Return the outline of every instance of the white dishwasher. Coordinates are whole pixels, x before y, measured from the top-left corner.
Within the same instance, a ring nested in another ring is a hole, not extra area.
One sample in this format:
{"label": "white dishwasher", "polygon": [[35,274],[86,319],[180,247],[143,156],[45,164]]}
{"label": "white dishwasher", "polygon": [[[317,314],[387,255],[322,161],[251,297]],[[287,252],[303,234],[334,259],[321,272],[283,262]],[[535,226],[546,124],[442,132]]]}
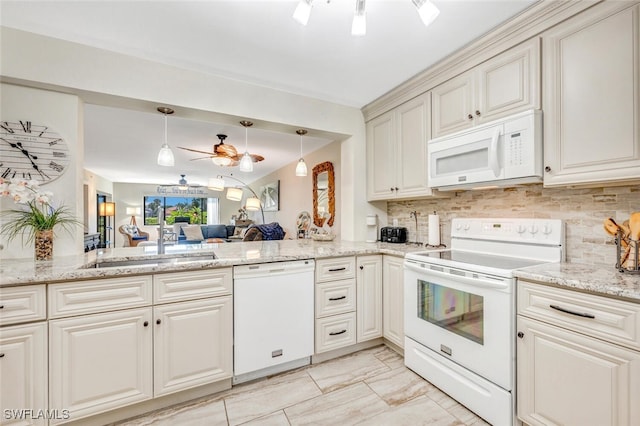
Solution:
{"label": "white dishwasher", "polygon": [[315,264],[313,260],[296,261],[237,266],[233,267],[234,285],[233,295],[234,303],[234,383],[239,383],[305,365],[309,364],[314,350],[314,272]]}

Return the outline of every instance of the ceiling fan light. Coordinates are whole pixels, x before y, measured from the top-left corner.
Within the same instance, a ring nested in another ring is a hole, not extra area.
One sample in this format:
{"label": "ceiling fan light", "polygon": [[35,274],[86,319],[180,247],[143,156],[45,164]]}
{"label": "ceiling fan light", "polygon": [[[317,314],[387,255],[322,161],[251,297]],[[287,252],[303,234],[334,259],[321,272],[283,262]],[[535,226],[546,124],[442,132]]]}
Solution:
{"label": "ceiling fan light", "polygon": [[214,165],[221,166],[228,166],[232,163],[232,159],[223,156],[219,156],[217,157],[212,157],[212,161]]}
{"label": "ceiling fan light", "polygon": [[418,11],[419,15],[425,26],[429,25],[436,19],[440,12],[438,8],[429,0],[412,0]]}
{"label": "ceiling fan light", "polygon": [[293,14],[293,19],[305,27],[307,25],[309,20],[312,6],[313,0],[300,0]]}
{"label": "ceiling fan light", "polygon": [[365,0],[356,0],[356,8],[352,24],[352,35],[357,36],[362,36],[366,34],[366,23],[365,4]]}
{"label": "ceiling fan light", "polygon": [[208,189],[216,191],[223,191],[225,186],[224,181],[221,177],[217,177],[215,178],[210,178],[208,181]]}
{"label": "ceiling fan light", "polygon": [[245,208],[248,211],[256,211],[260,210],[260,200],[257,198],[253,197],[246,199],[246,203]]}
{"label": "ceiling fan light", "polygon": [[242,157],[240,161],[239,168],[240,171],[245,172],[252,172],[253,170],[253,161],[249,153],[245,152]]}
{"label": "ceiling fan light", "polygon": [[235,201],[239,201],[242,199],[243,193],[242,188],[231,187],[229,188],[228,188],[226,197],[228,200]]}
{"label": "ceiling fan light", "polygon": [[300,158],[300,159],[296,166],[296,172],[295,170],[296,176],[302,177],[307,176],[307,167],[305,162],[303,158]]}
{"label": "ceiling fan light", "polygon": [[161,166],[166,166],[170,167],[174,166],[175,162],[173,153],[171,149],[167,143],[162,145],[162,146],[158,154],[157,159],[157,164]]}

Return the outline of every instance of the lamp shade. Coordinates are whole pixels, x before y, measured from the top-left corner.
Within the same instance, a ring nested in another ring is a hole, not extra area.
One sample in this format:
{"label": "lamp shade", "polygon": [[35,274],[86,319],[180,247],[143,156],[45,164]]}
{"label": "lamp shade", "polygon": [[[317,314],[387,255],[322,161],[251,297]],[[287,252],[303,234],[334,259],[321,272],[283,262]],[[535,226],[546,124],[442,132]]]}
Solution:
{"label": "lamp shade", "polygon": [[113,202],[104,202],[99,205],[99,216],[107,216],[111,217],[115,216],[115,203]]}
{"label": "lamp shade", "polygon": [[140,215],[141,213],[141,208],[139,207],[127,207],[126,210],[126,214],[129,215]]}
{"label": "lamp shade", "polygon": [[428,0],[412,0],[417,9],[419,15],[425,26],[427,26],[433,22],[438,16],[440,12],[438,8],[432,3]]}
{"label": "lamp shade", "polygon": [[240,161],[239,168],[240,171],[245,172],[252,172],[253,170],[253,161],[249,153],[245,152],[242,157]]}
{"label": "lamp shade", "polygon": [[246,199],[246,207],[245,205],[246,210],[251,211],[256,211],[260,210],[260,200],[257,198],[253,197]]}
{"label": "lamp shade", "polygon": [[221,177],[217,177],[215,178],[210,178],[208,181],[208,188],[215,191],[223,191],[225,186],[224,181]]}
{"label": "lamp shade", "polygon": [[243,193],[242,189],[233,187],[229,187],[231,188],[228,188],[226,197],[228,200],[235,201],[239,201],[242,199]]}
{"label": "lamp shade", "polygon": [[171,167],[175,165],[174,157],[173,153],[168,144],[164,143],[162,146],[158,154],[157,160],[157,164],[163,166]]}
{"label": "lamp shade", "polygon": [[299,162],[297,164],[295,172],[296,176],[303,177],[303,176],[307,176],[307,167],[305,162],[304,159],[300,158]]}

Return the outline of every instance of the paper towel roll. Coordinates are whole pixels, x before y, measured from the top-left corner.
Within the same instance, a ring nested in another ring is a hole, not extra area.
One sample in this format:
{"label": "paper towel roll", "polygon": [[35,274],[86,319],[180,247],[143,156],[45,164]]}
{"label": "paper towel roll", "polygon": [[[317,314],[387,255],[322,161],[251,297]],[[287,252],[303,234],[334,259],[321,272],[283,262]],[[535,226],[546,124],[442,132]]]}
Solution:
{"label": "paper towel roll", "polygon": [[432,246],[436,246],[440,245],[440,225],[439,216],[436,214],[428,214],[428,244]]}
{"label": "paper towel roll", "polygon": [[367,225],[376,225],[377,223],[377,216],[375,215],[367,215],[366,222]]}

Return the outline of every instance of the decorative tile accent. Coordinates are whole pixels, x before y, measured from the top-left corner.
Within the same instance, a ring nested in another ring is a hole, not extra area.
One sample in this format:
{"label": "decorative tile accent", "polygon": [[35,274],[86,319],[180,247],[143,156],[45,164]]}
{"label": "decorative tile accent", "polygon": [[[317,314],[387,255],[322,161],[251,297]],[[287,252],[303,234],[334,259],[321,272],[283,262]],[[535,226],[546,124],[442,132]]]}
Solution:
{"label": "decorative tile accent", "polygon": [[408,216],[411,211],[419,211],[417,236],[418,242],[427,240],[428,222],[428,214],[435,211],[440,215],[442,243],[450,245],[451,219],[459,217],[491,217],[502,218],[519,217],[563,219],[566,224],[566,258],[567,262],[615,264],[615,249],[612,238],[604,232],[602,224],[604,219],[611,217],[621,223],[628,218],[633,211],[640,211],[640,185],[599,188],[543,188],[541,183],[522,187],[479,191],[467,191],[454,193],[450,198],[401,201],[389,202],[387,208],[389,224],[396,218],[400,226],[406,226],[409,232],[409,240],[416,241],[415,221]]}

